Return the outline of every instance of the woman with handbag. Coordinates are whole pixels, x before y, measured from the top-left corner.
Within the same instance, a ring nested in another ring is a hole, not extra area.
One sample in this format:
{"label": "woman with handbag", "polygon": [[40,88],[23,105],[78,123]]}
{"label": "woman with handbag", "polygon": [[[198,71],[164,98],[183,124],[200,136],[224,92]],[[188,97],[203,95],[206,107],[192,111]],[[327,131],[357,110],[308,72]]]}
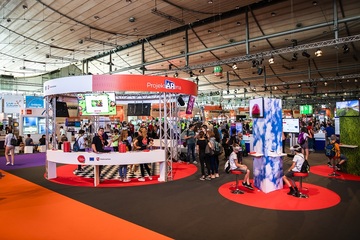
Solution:
{"label": "woman with handbag", "polygon": [[[14,150],[16,143],[17,145],[17,140],[15,135],[13,134],[11,128],[10,130],[9,128],[8,133],[5,138],[5,144],[4,142],[5,147],[5,151],[6,165],[14,165]],[[11,156],[11,163],[9,160],[9,152]]]}

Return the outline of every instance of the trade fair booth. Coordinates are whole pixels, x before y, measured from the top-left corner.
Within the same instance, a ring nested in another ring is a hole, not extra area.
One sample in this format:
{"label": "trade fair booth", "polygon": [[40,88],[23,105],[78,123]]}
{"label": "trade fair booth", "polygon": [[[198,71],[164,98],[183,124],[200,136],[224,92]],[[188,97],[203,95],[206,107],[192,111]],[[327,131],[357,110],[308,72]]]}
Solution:
{"label": "trade fair booth", "polygon": [[[175,153],[169,149],[177,148],[178,141],[174,141],[175,136],[173,129],[170,125],[176,123],[176,111],[178,102],[182,95],[197,96],[197,86],[194,82],[186,80],[161,76],[125,75],[85,75],[83,76],[74,76],[50,80],[44,83],[44,95],[46,98],[46,107],[47,111],[46,118],[46,134],[49,140],[52,135],[52,146],[56,146],[55,132],[50,133],[49,129],[56,129],[56,112],[60,112],[55,108],[60,107],[56,100],[60,96],[77,96],[79,100],[79,115],[85,114],[94,115],[96,120],[103,115],[107,115],[116,110],[117,101],[116,97],[118,94],[132,96],[137,96],[137,100],[142,94],[145,98],[150,94],[156,97],[160,107],[160,119],[163,119],[163,124],[160,124],[162,134],[159,143],[161,148],[153,150],[137,151],[123,153],[115,152],[104,153],[82,152],[72,152],[67,149],[59,150],[54,147],[46,150],[46,178],[52,179],[57,177],[57,164],[94,165],[94,184],[96,187],[99,183],[99,165],[115,165],[149,163],[160,162],[160,172],[159,181],[167,181],[172,179],[172,162]],[[143,105],[145,100],[138,102]],[[98,127],[95,120],[95,130]],[[136,111],[136,109],[127,109],[131,111]],[[189,103],[188,108],[193,107]]]}

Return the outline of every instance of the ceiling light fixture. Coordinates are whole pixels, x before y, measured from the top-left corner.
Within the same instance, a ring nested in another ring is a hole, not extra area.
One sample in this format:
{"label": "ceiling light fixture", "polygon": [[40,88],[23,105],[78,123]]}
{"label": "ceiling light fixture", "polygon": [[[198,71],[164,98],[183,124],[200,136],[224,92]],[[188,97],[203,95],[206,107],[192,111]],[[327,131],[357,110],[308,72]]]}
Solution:
{"label": "ceiling light fixture", "polygon": [[237,64],[235,63],[233,63],[232,68],[233,69],[235,70],[238,69]]}
{"label": "ceiling light fixture", "polygon": [[315,52],[315,56],[317,57],[321,57],[322,55],[322,50],[321,49],[317,49]]}
{"label": "ceiling light fixture", "polygon": [[184,20],[177,18],[173,16],[167,14],[161,11],[157,10],[157,8],[155,8],[151,10],[151,14],[152,13],[158,16],[162,17],[166,19],[177,23],[181,25],[185,25],[185,24]]}
{"label": "ceiling light fixture", "polygon": [[274,59],[272,55],[271,58],[269,60],[269,64],[273,64],[274,63]]}
{"label": "ceiling light fixture", "polygon": [[175,71],[174,77],[177,78],[178,77],[178,73],[176,72]]}
{"label": "ceiling light fixture", "polygon": [[297,61],[297,57],[298,53],[294,52],[296,53],[293,53],[292,60],[293,61]]}
{"label": "ceiling light fixture", "polygon": [[347,44],[344,44],[343,48],[343,52],[344,54],[349,53],[350,50]]}
{"label": "ceiling light fixture", "polygon": [[205,71],[204,67],[203,69],[202,67],[199,71],[199,73],[204,73]]}
{"label": "ceiling light fixture", "polygon": [[46,54],[46,58],[49,58],[59,60],[72,62],[76,62],[79,61],[79,60],[72,58],[63,57],[51,55],[52,54]]}
{"label": "ceiling light fixture", "polygon": [[263,68],[262,67],[258,67],[257,72],[258,75],[261,75],[263,72]]}

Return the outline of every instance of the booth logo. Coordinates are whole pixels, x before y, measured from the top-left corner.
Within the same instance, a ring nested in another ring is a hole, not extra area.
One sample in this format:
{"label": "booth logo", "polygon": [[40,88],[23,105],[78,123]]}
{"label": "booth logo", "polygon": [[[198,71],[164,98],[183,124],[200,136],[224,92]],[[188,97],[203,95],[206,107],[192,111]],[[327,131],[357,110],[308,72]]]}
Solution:
{"label": "booth logo", "polygon": [[89,159],[90,161],[94,161],[94,157],[90,157]]}
{"label": "booth logo", "polygon": [[176,87],[175,83],[169,80],[165,80],[165,89],[176,89]]}
{"label": "booth logo", "polygon": [[83,163],[85,163],[85,157],[83,155],[79,155],[77,158],[78,162]]}

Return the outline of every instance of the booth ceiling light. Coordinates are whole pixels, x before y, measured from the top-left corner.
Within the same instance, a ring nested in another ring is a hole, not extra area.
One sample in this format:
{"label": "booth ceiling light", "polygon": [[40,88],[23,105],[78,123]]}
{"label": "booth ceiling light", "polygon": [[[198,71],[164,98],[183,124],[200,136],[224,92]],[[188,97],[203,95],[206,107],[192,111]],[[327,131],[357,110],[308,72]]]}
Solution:
{"label": "booth ceiling light", "polygon": [[343,48],[343,52],[344,54],[349,53],[350,50],[347,44],[344,44]]}
{"label": "booth ceiling light", "polygon": [[322,55],[322,50],[321,49],[317,49],[315,52],[315,56],[317,57],[321,57]]}
{"label": "booth ceiling light", "polygon": [[233,63],[232,68],[233,69],[235,70],[238,69],[237,64],[235,63]]}
{"label": "booth ceiling light", "polygon": [[297,57],[298,53],[293,53],[292,60],[293,61],[297,61]]}
{"label": "booth ceiling light", "polygon": [[202,67],[199,71],[199,73],[204,73],[205,71],[204,67],[203,69]]}
{"label": "booth ceiling light", "polygon": [[305,58],[310,58],[310,54],[308,53],[307,52],[306,50],[302,52],[302,56],[307,57]]}
{"label": "booth ceiling light", "polygon": [[175,71],[174,77],[177,78],[178,77],[178,73],[176,72]]}

